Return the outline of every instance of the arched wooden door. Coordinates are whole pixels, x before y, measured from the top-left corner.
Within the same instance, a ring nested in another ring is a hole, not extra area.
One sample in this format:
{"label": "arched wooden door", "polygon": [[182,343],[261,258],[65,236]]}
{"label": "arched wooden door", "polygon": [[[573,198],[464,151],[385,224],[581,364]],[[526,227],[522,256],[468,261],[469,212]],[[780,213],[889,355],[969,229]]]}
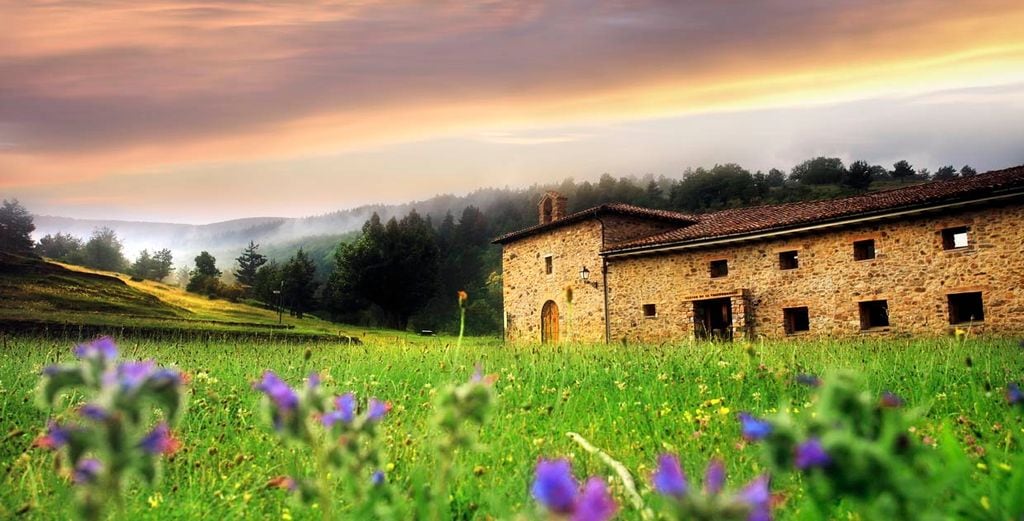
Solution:
{"label": "arched wooden door", "polygon": [[559,339],[559,318],[558,307],[554,301],[548,301],[542,306],[541,321],[541,339],[542,343],[557,343]]}

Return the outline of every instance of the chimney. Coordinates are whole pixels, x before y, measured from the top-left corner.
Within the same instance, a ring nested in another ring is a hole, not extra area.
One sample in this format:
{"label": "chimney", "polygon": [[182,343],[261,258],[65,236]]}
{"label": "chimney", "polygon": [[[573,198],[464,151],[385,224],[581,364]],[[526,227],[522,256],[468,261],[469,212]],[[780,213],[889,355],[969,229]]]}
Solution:
{"label": "chimney", "polygon": [[540,224],[546,224],[560,219],[565,217],[567,213],[567,198],[559,193],[554,191],[548,191],[542,198],[539,205],[539,220]]}

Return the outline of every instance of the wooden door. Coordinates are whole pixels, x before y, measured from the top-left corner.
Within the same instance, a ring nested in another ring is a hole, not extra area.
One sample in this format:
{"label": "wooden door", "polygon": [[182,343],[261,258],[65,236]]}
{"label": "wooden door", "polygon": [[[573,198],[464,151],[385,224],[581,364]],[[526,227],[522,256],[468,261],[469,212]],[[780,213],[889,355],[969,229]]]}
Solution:
{"label": "wooden door", "polygon": [[559,339],[559,317],[557,305],[552,301],[548,301],[542,306],[541,327],[541,339],[542,343],[557,343]]}

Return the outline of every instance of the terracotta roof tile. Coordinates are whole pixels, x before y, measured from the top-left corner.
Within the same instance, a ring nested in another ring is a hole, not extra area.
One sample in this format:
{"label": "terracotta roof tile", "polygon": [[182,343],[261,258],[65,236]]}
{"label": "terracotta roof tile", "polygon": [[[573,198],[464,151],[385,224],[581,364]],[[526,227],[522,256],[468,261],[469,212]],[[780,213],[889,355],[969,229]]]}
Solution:
{"label": "terracotta roof tile", "polygon": [[840,219],[967,200],[1014,190],[1024,191],[1024,165],[965,178],[960,178],[862,194],[845,198],[733,209],[695,215],[697,223],[674,230],[618,244],[611,251],[697,242],[766,231],[782,230],[797,226],[827,222]]}
{"label": "terracotta roof tile", "polygon": [[699,221],[695,216],[673,211],[649,209],[637,206],[619,203],[609,203],[577,212],[551,222],[537,225],[503,235],[493,240],[494,244],[502,244],[523,238],[541,232],[578,222],[604,214],[612,214],[630,216],[662,221],[692,224]]}

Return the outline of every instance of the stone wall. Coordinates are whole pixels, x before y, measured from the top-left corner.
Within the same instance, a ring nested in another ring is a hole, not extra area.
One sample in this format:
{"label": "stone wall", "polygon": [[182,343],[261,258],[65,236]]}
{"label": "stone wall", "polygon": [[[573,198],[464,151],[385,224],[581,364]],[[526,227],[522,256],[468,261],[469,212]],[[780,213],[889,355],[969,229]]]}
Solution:
{"label": "stone wall", "polygon": [[[609,308],[612,340],[656,342],[693,336],[693,300],[730,295],[736,333],[739,337],[844,336],[885,334],[948,335],[951,331],[947,295],[962,292],[982,292],[985,321],[972,324],[972,332],[1017,333],[1024,329],[1024,208],[1019,202],[1007,206],[955,211],[934,215],[741,244],[642,256],[608,258]],[[890,326],[861,331],[860,301],[887,300]],[[783,308],[808,307],[809,331],[788,336],[784,329]],[[953,250],[943,250],[941,229],[968,226],[970,246]],[[870,260],[853,260],[853,241],[875,239],[876,257]],[[800,266],[793,270],[779,270],[779,251],[797,250]],[[710,278],[709,261],[727,259],[728,276]],[[655,304],[656,316],[644,317],[643,304]]]}
{"label": "stone wall", "polygon": [[[601,226],[598,221],[591,219],[520,239],[505,245],[503,249],[503,292],[506,340],[516,342],[541,342],[541,310],[545,302],[552,301],[558,306],[560,341],[603,342],[605,338],[603,293],[601,287]],[[578,273],[584,265],[590,272],[590,284],[583,284]],[[545,273],[545,259],[551,255],[552,274]],[[572,288],[571,312],[566,296],[566,287]]]}
{"label": "stone wall", "polygon": [[679,228],[680,224],[676,223],[622,215],[609,215],[600,217],[605,226],[605,249],[625,241],[649,236]]}

